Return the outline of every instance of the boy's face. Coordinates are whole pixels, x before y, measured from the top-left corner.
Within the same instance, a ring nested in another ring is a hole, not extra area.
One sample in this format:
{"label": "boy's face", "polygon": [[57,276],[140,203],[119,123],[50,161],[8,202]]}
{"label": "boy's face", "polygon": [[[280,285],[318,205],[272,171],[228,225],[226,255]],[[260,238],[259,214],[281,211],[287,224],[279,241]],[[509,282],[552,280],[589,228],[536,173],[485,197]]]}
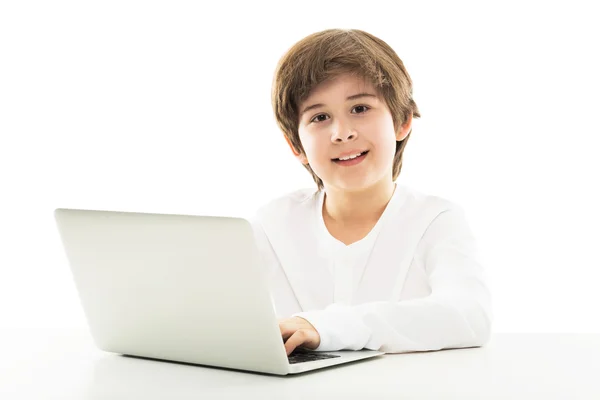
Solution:
{"label": "boy's face", "polygon": [[[371,83],[356,75],[344,74],[330,81],[324,82],[313,89],[309,96],[299,107],[300,118],[299,127],[299,137],[306,154],[295,154],[303,164],[309,163],[316,175],[320,177],[325,186],[342,190],[360,190],[371,186],[383,179],[392,178],[392,169],[396,146],[396,141],[404,139],[410,130],[412,118],[407,121],[396,134],[391,114],[384,100]],[[360,154],[359,157],[349,160],[339,159]]]}

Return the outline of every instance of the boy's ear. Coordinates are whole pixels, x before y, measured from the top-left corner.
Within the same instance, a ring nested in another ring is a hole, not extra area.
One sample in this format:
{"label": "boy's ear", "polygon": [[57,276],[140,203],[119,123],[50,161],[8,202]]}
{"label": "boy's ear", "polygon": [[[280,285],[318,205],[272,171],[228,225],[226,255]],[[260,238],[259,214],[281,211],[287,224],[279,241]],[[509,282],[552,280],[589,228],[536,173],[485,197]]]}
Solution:
{"label": "boy's ear", "polygon": [[407,135],[411,132],[413,115],[412,112],[408,118],[400,128],[396,134],[396,141],[401,141],[405,139]]}
{"label": "boy's ear", "polygon": [[308,164],[308,161],[305,155],[301,153],[298,152],[294,147],[290,140],[285,136],[284,137],[285,139],[293,153],[296,158],[303,164]]}

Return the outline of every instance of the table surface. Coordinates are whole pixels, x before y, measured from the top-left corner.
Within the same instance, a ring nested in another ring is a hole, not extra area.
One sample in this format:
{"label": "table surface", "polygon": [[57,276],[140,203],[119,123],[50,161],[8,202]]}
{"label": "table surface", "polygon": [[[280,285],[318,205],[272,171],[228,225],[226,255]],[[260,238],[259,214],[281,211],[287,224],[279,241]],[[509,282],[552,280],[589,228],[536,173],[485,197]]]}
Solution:
{"label": "table surface", "polygon": [[188,399],[228,398],[325,399],[342,398],[453,399],[600,399],[600,334],[536,334],[530,333],[494,334],[489,344],[482,348],[458,349],[419,353],[393,354],[298,375],[284,377],[128,357],[97,350],[86,330],[27,331],[14,329],[0,331],[0,398],[5,399]]}

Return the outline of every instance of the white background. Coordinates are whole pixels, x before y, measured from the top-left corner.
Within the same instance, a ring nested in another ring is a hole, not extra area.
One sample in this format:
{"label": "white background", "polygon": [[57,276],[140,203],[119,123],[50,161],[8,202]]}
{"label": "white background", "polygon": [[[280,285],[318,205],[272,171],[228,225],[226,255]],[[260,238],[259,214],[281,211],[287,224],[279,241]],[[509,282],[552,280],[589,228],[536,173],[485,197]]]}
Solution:
{"label": "white background", "polygon": [[293,157],[275,123],[270,104],[271,81],[277,61],[290,46],[312,32],[333,27],[363,29],[383,39],[396,50],[414,80],[414,96],[423,117],[415,121],[399,183],[458,202],[464,207],[481,245],[494,298],[495,332],[599,332],[600,198],[598,187],[600,131],[598,121],[600,78],[598,13],[586,2],[510,2],[344,1],[260,2],[141,1],[53,2],[4,1],[0,6],[0,327],[84,326],[85,321],[53,218],[53,209],[60,207],[149,212],[249,216],[263,203],[296,188],[314,186],[310,176]]}

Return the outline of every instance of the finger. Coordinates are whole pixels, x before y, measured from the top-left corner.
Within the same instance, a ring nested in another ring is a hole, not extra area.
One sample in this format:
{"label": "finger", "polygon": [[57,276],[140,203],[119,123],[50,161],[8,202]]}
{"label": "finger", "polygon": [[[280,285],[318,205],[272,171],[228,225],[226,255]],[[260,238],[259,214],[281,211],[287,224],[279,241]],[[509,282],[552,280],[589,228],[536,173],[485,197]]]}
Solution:
{"label": "finger", "polygon": [[288,356],[292,353],[295,348],[302,345],[306,340],[307,336],[305,330],[298,330],[288,338],[284,345]]}
{"label": "finger", "polygon": [[285,340],[289,338],[291,336],[298,330],[297,327],[296,327],[292,325],[283,323],[285,324],[279,324],[280,331],[283,339]]}

